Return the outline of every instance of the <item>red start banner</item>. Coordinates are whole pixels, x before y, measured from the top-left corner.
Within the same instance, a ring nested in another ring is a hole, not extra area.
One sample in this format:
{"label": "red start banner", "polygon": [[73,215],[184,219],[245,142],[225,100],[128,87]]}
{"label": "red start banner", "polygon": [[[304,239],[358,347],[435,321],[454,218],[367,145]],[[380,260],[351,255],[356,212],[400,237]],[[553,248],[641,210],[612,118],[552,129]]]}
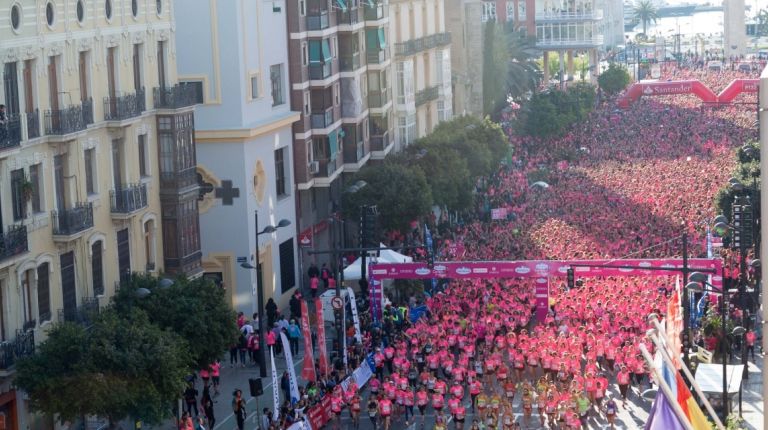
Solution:
{"label": "red start banner", "polygon": [[642,81],[630,85],[618,101],[619,106],[623,108],[628,108],[631,103],[644,96],[674,95],[677,94],[692,94],[701,99],[703,103],[714,104],[722,104],[731,103],[739,93],[757,93],[759,89],[759,79],[735,79],[718,94],[716,94],[708,87],[698,80],[666,81]]}
{"label": "red start banner", "polygon": [[309,408],[307,415],[312,429],[320,429],[330,420],[331,410],[331,395],[327,395],[322,398],[320,403],[313,407]]}

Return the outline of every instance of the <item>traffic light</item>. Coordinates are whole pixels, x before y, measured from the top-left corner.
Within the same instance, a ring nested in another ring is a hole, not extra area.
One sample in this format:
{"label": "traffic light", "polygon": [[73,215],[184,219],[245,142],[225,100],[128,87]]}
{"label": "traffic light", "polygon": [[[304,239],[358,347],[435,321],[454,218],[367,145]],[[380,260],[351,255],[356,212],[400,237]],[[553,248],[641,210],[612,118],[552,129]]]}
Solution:
{"label": "traffic light", "polygon": [[568,268],[567,271],[567,283],[568,289],[574,289],[575,287],[575,278],[574,269],[572,268]]}
{"label": "traffic light", "polygon": [[361,209],[360,232],[360,248],[378,248],[378,211],[376,206],[362,206]]}
{"label": "traffic light", "polygon": [[341,310],[338,310],[334,309],[334,324],[335,328],[338,332],[342,330],[342,314]]}

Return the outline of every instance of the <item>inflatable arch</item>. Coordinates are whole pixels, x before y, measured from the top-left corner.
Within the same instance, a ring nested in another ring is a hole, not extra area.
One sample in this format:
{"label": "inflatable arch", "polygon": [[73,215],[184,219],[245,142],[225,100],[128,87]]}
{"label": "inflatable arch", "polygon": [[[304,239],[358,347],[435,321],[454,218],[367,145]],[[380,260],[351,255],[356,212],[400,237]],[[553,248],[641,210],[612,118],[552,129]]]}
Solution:
{"label": "inflatable arch", "polygon": [[727,87],[720,92],[717,97],[719,103],[731,103],[736,96],[741,93],[758,93],[759,89],[759,79],[736,79],[730,83]]}
{"label": "inflatable arch", "polygon": [[684,81],[644,82],[636,83],[632,84],[618,100],[619,107],[626,109],[633,102],[643,96],[653,96],[683,94],[693,94],[700,98],[704,103],[716,103],[719,97],[710,89],[701,82],[697,80],[686,80]]}

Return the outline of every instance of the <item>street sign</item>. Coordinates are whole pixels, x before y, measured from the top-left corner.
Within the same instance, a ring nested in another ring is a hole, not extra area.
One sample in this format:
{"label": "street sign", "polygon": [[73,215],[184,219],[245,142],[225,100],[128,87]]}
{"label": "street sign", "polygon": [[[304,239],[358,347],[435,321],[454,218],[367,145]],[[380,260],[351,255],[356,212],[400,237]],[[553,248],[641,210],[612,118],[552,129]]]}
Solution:
{"label": "street sign", "polygon": [[343,305],[343,301],[342,298],[338,297],[333,297],[332,302],[332,306],[335,310],[339,310],[342,309]]}

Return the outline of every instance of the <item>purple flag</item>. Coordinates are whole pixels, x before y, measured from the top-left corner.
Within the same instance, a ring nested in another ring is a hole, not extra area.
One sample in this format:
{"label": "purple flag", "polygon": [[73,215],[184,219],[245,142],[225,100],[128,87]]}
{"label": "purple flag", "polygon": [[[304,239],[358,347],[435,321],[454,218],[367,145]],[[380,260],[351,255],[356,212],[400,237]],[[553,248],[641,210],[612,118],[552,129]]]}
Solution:
{"label": "purple flag", "polygon": [[685,427],[681,423],[662,391],[660,389],[654,401],[648,420],[645,427],[645,430],[685,430]]}

